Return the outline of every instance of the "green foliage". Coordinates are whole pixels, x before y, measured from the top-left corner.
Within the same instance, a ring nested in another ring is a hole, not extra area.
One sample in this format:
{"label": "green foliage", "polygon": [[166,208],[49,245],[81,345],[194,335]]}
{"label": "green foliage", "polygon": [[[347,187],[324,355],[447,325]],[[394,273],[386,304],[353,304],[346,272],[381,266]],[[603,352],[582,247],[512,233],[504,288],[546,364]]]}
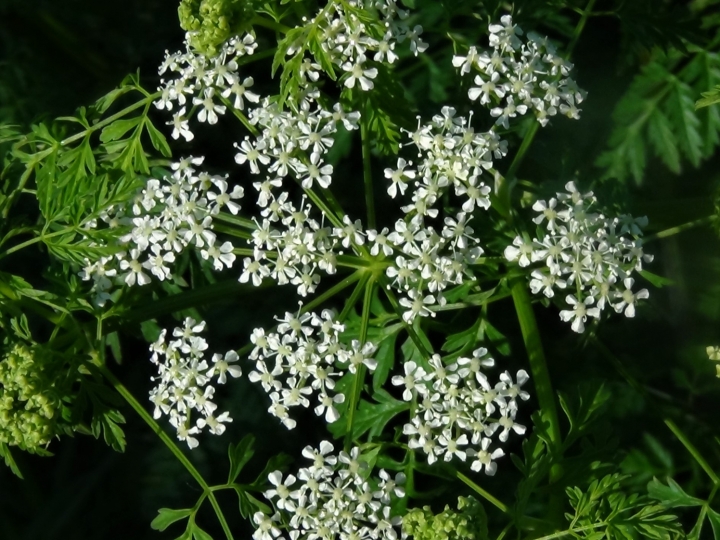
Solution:
{"label": "green foliage", "polygon": [[694,98],[703,90],[720,83],[720,56],[716,53],[694,48],[689,62],[682,62],[680,56],[676,53],[656,58],[642,69],[614,110],[613,115],[615,126],[609,140],[609,149],[598,157],[596,164],[604,169],[606,177],[625,181],[631,178],[638,184],[643,182],[650,150],[675,174],[681,174],[684,160],[696,168],[713,153],[720,141],[720,112],[713,108],[696,111]]}
{"label": "green foliage", "polygon": [[615,538],[630,539],[643,538],[660,539],[683,538],[682,532],[676,516],[668,511],[666,506],[652,503],[647,497],[637,494],[628,494],[624,491],[622,483],[626,478],[619,474],[612,474],[592,482],[586,490],[575,487],[567,488],[567,494],[573,513],[565,514],[570,523],[568,533],[577,538],[587,538],[595,540]]}
{"label": "green foliage", "polygon": [[432,509],[428,506],[412,509],[403,517],[403,532],[416,540],[483,540],[488,539],[487,517],[481,504],[472,497],[458,497],[457,510],[452,510],[448,504],[440,514],[433,514]]}
{"label": "green foliage", "polygon": [[720,103],[720,85],[719,85],[709,91],[702,93],[703,98],[698,100],[695,105],[695,108],[698,109],[710,106],[715,104]]}

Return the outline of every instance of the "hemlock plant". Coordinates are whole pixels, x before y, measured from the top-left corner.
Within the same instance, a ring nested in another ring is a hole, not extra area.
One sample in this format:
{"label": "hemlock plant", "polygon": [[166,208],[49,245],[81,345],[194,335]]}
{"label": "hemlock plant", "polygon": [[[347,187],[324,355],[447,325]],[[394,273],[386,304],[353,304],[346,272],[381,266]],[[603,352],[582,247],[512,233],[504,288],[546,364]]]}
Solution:
{"label": "hemlock plant", "polygon": [[[275,1],[181,0],[178,17],[186,34],[184,50],[166,54],[159,67],[160,86],[152,93],[134,76],[88,109],[58,120],[67,126],[38,124],[28,134],[3,126],[0,143],[9,146],[4,174],[17,183],[0,201],[9,229],[0,243],[0,260],[41,243],[62,286],[44,292],[13,273],[0,273],[3,339],[0,363],[0,453],[18,475],[14,451],[46,452],[52,438],[77,431],[101,436],[117,450],[125,447],[117,393],[152,427],[203,490],[191,509],[161,509],[151,526],[162,531],[180,520],[187,526],[179,538],[211,538],[195,519],[207,498],[227,539],[235,537],[215,492],[234,489],[256,540],[442,538],[680,538],[685,536],[673,508],[699,502],[713,527],[720,519],[709,506],[719,481],[706,502],[689,496],[674,481],[652,483],[645,494],[608,464],[594,461],[579,480],[570,460],[591,446],[588,430],[609,398],[606,387],[595,387],[575,403],[553,389],[532,302],[539,301],[592,346],[596,328],[614,314],[634,318],[662,278],[646,271],[654,256],[645,250],[643,231],[649,221],[617,211],[574,178],[553,195],[523,188],[516,173],[538,129],[579,119],[588,95],[577,85],[570,55],[593,9],[594,0],[577,12],[572,40],[567,44],[519,27],[508,6],[482,12],[483,39],[448,33],[453,53],[445,56],[461,93],[429,116],[407,114],[401,71],[433,52],[412,2],[384,0]],[[263,390],[269,417],[291,431],[310,419],[296,411],[308,408],[327,429],[327,437],[302,451],[302,467],[275,456],[254,483],[236,481],[255,451],[252,433],[231,447],[228,483],[210,487],[174,440],[194,450],[211,435],[223,436],[236,411],[225,410],[217,396],[243,376]],[[229,278],[232,287],[279,287],[297,298],[297,310],[282,310],[227,350],[217,350],[196,306],[205,304],[197,275]],[[154,370],[149,400],[137,400],[111,371],[105,356],[119,350],[123,317],[152,298],[149,320],[173,313],[177,322],[151,336],[148,357]],[[238,167],[223,171],[193,151],[177,155],[174,145],[190,150],[212,125],[234,123],[237,136],[222,147]],[[510,351],[488,314],[488,305],[513,304],[527,352]],[[337,193],[359,181],[335,150],[340,143],[361,162],[365,212],[346,212]],[[440,511],[442,498],[420,488],[422,476],[460,480],[474,495]],[[516,495],[489,493],[486,478],[510,474],[515,468]],[[54,328],[40,344],[25,312],[29,305]],[[704,468],[709,466],[671,420],[670,428]],[[30,195],[37,207],[32,219],[14,204]],[[260,68],[273,75],[273,86],[255,80]],[[142,96],[122,109],[118,104],[130,94]],[[459,326],[469,312],[471,327]]]}

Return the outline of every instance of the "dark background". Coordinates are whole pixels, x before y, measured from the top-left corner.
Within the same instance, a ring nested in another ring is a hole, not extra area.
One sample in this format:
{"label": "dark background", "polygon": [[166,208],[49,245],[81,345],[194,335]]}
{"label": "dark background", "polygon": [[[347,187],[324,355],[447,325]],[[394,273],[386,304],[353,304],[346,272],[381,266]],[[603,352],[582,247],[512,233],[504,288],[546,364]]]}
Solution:
{"label": "dark background", "polygon": [[[711,441],[716,431],[720,384],[703,348],[720,342],[720,253],[715,232],[699,229],[647,247],[657,257],[649,269],[673,280],[676,286],[651,292],[651,297],[634,321],[617,316],[604,323],[598,334],[629,372],[642,381],[650,394],[634,391],[610,361],[559,321],[556,308],[536,308],[555,386],[571,393],[583,380],[606,379],[614,395],[607,420],[626,455],[625,469],[641,476],[670,474],[693,485],[698,471],[663,425],[658,410],[672,409],[715,465],[720,461],[720,447]],[[0,120],[24,125],[68,114],[108,92],[127,74],[139,70],[146,89],[158,86],[156,70],[166,49],[181,49],[183,34],[177,22],[177,1],[126,0],[122,3],[81,0],[0,0]],[[178,536],[175,528],[159,534],[148,527],[159,507],[183,508],[192,506],[199,494],[197,486],[168,451],[130,409],[125,408],[128,450],[120,455],[89,437],[66,438],[50,447],[56,456],[49,458],[15,454],[26,479],[22,482],[0,467],[0,537],[4,540],[158,539]],[[551,193],[577,174],[580,179],[598,178],[593,159],[605,148],[612,127],[611,112],[646,59],[649,51],[628,44],[629,37],[615,18],[591,18],[573,56],[578,83],[590,93],[579,123],[560,118],[539,133],[521,172]],[[261,390],[242,378],[224,389],[222,405],[235,418],[224,437],[206,436],[190,457],[211,484],[224,482],[227,472],[226,445],[251,432],[258,436],[258,454],[246,472],[251,479],[263,467],[266,458],[282,450],[298,457],[303,446],[324,436],[323,422],[299,419],[299,428],[289,433],[265,412],[268,403]],[[643,186],[601,183],[596,190],[635,215],[647,214],[655,231],[712,213],[711,197],[717,186],[718,159],[714,157],[698,169],[677,177],[652,160]],[[240,347],[253,327],[270,324],[273,315],[294,309],[297,301],[293,291],[266,289],[247,296],[232,298],[205,311],[210,330],[208,339],[218,351]],[[112,368],[142,402],[150,389],[152,372],[145,343],[138,332],[125,335],[123,365]],[[423,65],[410,80],[415,94],[422,96],[414,106],[428,116],[459,91],[451,79]],[[192,153],[208,155],[209,166],[229,170],[232,164],[231,142],[238,136],[237,128],[220,126],[211,131],[200,129]],[[514,365],[525,360],[511,301],[491,307],[491,318],[511,343]],[[237,513],[234,494],[222,493],[219,497],[238,539],[252,532]],[[498,477],[487,481],[488,490],[507,500],[502,480],[516,474],[508,458],[500,464]],[[205,509],[198,522],[216,537],[221,537],[213,515]],[[260,88],[269,86],[267,61],[254,66]],[[442,32],[429,21],[422,21],[431,42],[442,40]],[[357,199],[350,188],[341,201],[352,210]],[[540,26],[539,30],[566,41],[562,30]],[[354,157],[341,162],[349,171],[356,167]],[[180,156],[187,147],[176,143],[174,150]],[[448,58],[441,48],[438,64]],[[465,489],[458,485],[450,499]],[[388,163],[377,163],[378,172]],[[454,21],[463,26],[474,22]]]}

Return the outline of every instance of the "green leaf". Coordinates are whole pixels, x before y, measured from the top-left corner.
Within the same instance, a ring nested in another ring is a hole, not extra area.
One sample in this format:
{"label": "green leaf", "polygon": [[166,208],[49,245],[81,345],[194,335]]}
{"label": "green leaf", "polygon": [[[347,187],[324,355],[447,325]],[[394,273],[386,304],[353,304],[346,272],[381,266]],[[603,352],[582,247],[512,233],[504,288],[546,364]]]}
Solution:
{"label": "green leaf", "polygon": [[451,352],[456,351],[470,345],[471,347],[475,344],[477,336],[477,332],[480,322],[479,318],[470,328],[454,334],[448,335],[444,344],[442,345],[441,350],[447,352]]}
{"label": "green leaf", "polygon": [[193,525],[193,529],[192,532],[194,540],[213,540],[211,536],[206,532],[196,525]]}
{"label": "green leaf", "polygon": [[122,364],[122,353],[119,336],[118,332],[115,331],[108,334],[106,338],[106,343],[109,348],[110,346],[111,353],[114,359],[118,364]]}
{"label": "green leaf", "polygon": [[277,470],[285,470],[289,464],[293,462],[293,458],[287,454],[281,453],[270,458],[262,471],[251,485],[254,488],[263,489],[268,483],[268,474]]}
{"label": "green leaf", "polygon": [[567,417],[570,424],[570,429],[565,444],[566,446],[570,444],[583,434],[592,422],[597,418],[599,410],[609,401],[611,394],[609,390],[602,384],[598,385],[592,382],[581,385],[578,389],[577,397],[573,400],[569,400],[567,396],[562,393],[558,394],[560,404]]}
{"label": "green leaf", "polygon": [[100,135],[100,140],[104,143],[118,140],[126,134],[130,130],[137,127],[143,119],[143,116],[137,116],[137,117],[126,119],[119,119],[106,126],[102,131]]}
{"label": "green leaf", "polygon": [[96,101],[94,108],[97,112],[101,114],[108,110],[117,98],[131,91],[134,87],[126,85],[113,90],[107,94]]}
{"label": "green leaf", "polygon": [[673,173],[678,174],[681,172],[680,155],[677,146],[677,141],[669,121],[660,109],[656,108],[651,115],[649,121],[649,132],[650,140],[653,144],[656,156],[662,159],[665,164]]}
{"label": "green leaf", "polygon": [[193,514],[193,509],[175,509],[161,508],[158,512],[160,513],[155,517],[151,523],[151,528],[160,531],[164,531],[170,525],[182,519],[187,518]]}
{"label": "green leaf", "polygon": [[118,411],[106,408],[103,404],[98,412],[97,409],[91,423],[91,429],[93,436],[97,439],[102,434],[106,444],[118,452],[125,452],[126,442],[123,430],[118,424],[126,423],[123,415]]}
{"label": "green leaf", "polygon": [[488,339],[497,350],[497,351],[504,356],[509,356],[511,352],[510,344],[506,336],[494,327],[488,320],[484,319],[483,322],[485,333]]}
{"label": "green leaf", "polygon": [[397,337],[397,333],[393,333],[390,337],[381,341],[375,353],[374,359],[378,362],[373,375],[373,390],[377,391],[383,387],[387,380],[389,375],[393,368],[395,363],[395,352]]}
{"label": "green leaf", "polygon": [[715,540],[720,540],[720,514],[712,509],[708,507],[707,510],[707,517],[709,521],[712,528],[713,534]]}
{"label": "green leaf", "polygon": [[[410,404],[406,402],[397,400],[385,390],[380,389],[372,396],[376,403],[372,403],[365,400],[360,400],[358,409],[356,413],[353,425],[353,431],[352,438],[357,439],[367,431],[370,438],[379,437],[382,433],[386,425],[396,416],[404,411],[409,410]],[[346,433],[347,427],[346,423],[341,420],[327,426],[335,437],[341,437]]]}
{"label": "green leaf", "polygon": [[700,164],[702,157],[702,140],[699,133],[700,121],[695,112],[694,104],[692,98],[692,91],[688,85],[683,82],[678,80],[673,86],[669,101],[669,113],[676,130],[679,146],[686,158],[690,161],[693,166],[697,168]]}
{"label": "green leaf", "polygon": [[646,270],[641,270],[639,273],[649,282],[654,286],[658,288],[662,288],[666,286],[671,286],[676,283],[672,280],[652,273]]}
{"label": "green leaf", "polygon": [[234,488],[238,496],[239,502],[239,510],[241,515],[244,519],[248,519],[252,516],[255,511],[255,508],[250,501],[247,494],[243,488],[239,486],[235,486]]}
{"label": "green leaf", "polygon": [[5,463],[15,475],[21,479],[23,479],[23,476],[14,459],[12,455],[11,451],[9,447],[6,443],[0,443],[0,457],[4,458]]}
{"label": "green leaf", "polygon": [[145,117],[144,124],[152,143],[153,147],[166,157],[171,157],[172,153],[166,138],[153,124],[147,117]]}
{"label": "green leaf", "polygon": [[691,496],[684,492],[681,486],[672,479],[668,477],[667,479],[668,485],[663,484],[656,478],[649,482],[647,486],[648,494],[650,497],[659,501],[665,506],[669,508],[701,506],[706,502]]}
{"label": "green leaf", "polygon": [[231,444],[229,445],[228,452],[230,463],[230,469],[228,479],[228,483],[233,483],[249,460],[253,457],[254,453],[253,446],[255,442],[255,438],[252,434],[248,434],[239,442],[235,445]]}
{"label": "green leaf", "polygon": [[702,93],[703,98],[699,99],[695,104],[695,109],[698,109],[710,106],[715,104],[720,103],[720,85],[718,85],[711,90],[707,92]]}

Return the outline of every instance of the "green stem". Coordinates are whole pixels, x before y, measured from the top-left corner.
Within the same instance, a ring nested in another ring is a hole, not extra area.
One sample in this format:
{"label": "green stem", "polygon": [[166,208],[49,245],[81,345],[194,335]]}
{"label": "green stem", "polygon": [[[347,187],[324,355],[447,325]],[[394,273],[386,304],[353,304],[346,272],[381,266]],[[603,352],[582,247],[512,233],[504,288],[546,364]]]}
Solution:
{"label": "green stem", "polygon": [[343,224],[342,220],[338,218],[335,214],[329,207],[320,197],[317,193],[310,188],[303,188],[305,192],[314,204],[320,209],[335,227],[342,228]]}
{"label": "green stem", "polygon": [[425,345],[420,338],[411,325],[406,322],[402,315],[399,303],[395,295],[390,286],[383,282],[381,287],[386,295],[398,317],[399,317],[405,329],[425,360],[427,361],[432,357],[433,351],[427,349]]}
{"label": "green stem", "polygon": [[697,227],[709,224],[716,220],[718,216],[712,215],[670,228],[653,234],[646,237],[642,240],[644,244],[660,239],[666,238]]}
{"label": "green stem", "polygon": [[365,272],[361,270],[358,270],[322,294],[318,296],[301,309],[301,313],[305,313],[322,304],[349,286],[362,278]]}
{"label": "green stem", "polygon": [[526,284],[524,279],[516,279],[511,289],[514,302],[523,337],[536,392],[541,409],[541,417],[548,425],[550,438],[557,451],[561,445],[561,439],[557,408],[542,343],[533,308]]}
{"label": "green stem", "polygon": [[595,529],[609,525],[605,522],[600,522],[590,525],[561,531],[534,539],[535,540],[551,540],[565,536],[572,535],[576,536],[576,533]]}
{"label": "green stem", "polygon": [[710,478],[716,486],[720,483],[720,478],[710,466],[706,460],[692,443],[682,430],[670,419],[665,419],[664,422],[677,438],[685,447]]}
{"label": "green stem", "polygon": [[96,131],[110,124],[116,120],[141,107],[145,106],[161,96],[161,92],[156,92],[116,113],[84,130],[65,139],[60,142],[60,146],[65,146],[85,137],[88,134]]}
{"label": "green stem", "polygon": [[367,126],[367,108],[363,115],[364,120],[360,124],[362,147],[363,170],[365,193],[365,197],[368,220],[368,227],[375,230],[376,224],[375,207],[372,178],[370,139]]}
{"label": "green stem", "polygon": [[38,236],[15,246],[5,251],[4,253],[0,254],[0,259],[5,257],[24,248],[47,239],[65,234],[72,232],[73,229],[66,228],[64,229],[47,234],[41,234]]}
{"label": "green stem", "polygon": [[260,16],[255,16],[251,21],[251,25],[255,26],[255,25],[264,27],[285,34],[289,32],[291,28],[275,21],[270,19],[265,18]]}
{"label": "green stem", "polygon": [[511,514],[510,508],[478,485],[465,475],[458,471],[456,474],[457,478],[460,480],[493,505],[506,514]]}
{"label": "green stem", "polygon": [[581,18],[576,27],[574,31],[573,36],[569,45],[566,52],[566,58],[570,57],[583,31],[591,12],[596,0],[589,0],[584,11],[582,13]]}
{"label": "green stem", "polygon": [[[510,194],[519,168],[529,149],[532,144],[540,126],[539,122],[534,122],[526,133],[520,147],[513,160],[504,178],[500,180],[500,183],[496,190],[498,198],[509,211],[510,205]],[[573,36],[566,52],[566,58],[569,58],[577,43],[583,31],[593,6],[597,0],[589,0],[583,13],[573,33]]]}
{"label": "green stem", "polygon": [[520,166],[529,148],[532,144],[540,126],[540,122],[534,122],[526,133],[520,146],[505,176],[505,182],[512,181],[515,177]]}
{"label": "green stem", "polygon": [[357,302],[367,282],[372,276],[370,272],[359,270],[362,274],[356,287],[353,291],[350,297],[346,302],[344,307],[338,318],[338,322],[342,322],[346,319],[350,312]]}
{"label": "green stem", "polygon": [[216,94],[219,98],[225,105],[234,115],[248,130],[254,137],[259,137],[260,133],[256,127],[252,125],[246,115],[241,111],[235,108],[228,98],[223,97],[221,94]]}
{"label": "green stem", "polygon": [[213,220],[214,219],[230,224],[254,231],[257,230],[257,226],[255,222],[249,219],[237,216],[223,212],[221,212],[213,216]]}
{"label": "green stem", "polygon": [[488,297],[482,293],[475,295],[469,295],[464,301],[460,302],[431,307],[430,310],[436,313],[445,311],[449,311],[467,308],[468,307],[480,307],[506,298],[512,295],[510,292],[504,291],[495,295]]}
{"label": "green stem", "polygon": [[136,399],[132,394],[110,371],[103,367],[99,367],[102,373],[115,389],[163,442],[173,454],[182,464],[188,472],[197,482],[209,499],[224,532],[228,540],[233,540],[233,536],[224,515],[214,494],[202,476],[170,437]]}
{"label": "green stem", "polygon": [[[364,363],[357,366],[348,406],[347,430],[344,447],[346,451],[349,451],[353,438],[352,434],[356,410],[365,376],[366,369]],[[365,289],[359,339],[359,343],[361,348],[365,345],[367,338],[370,315],[370,310],[375,283],[374,277],[370,276],[365,285]]]}
{"label": "green stem", "polygon": [[228,235],[246,240],[252,240],[252,234],[244,230],[239,230],[235,228],[226,226],[222,224],[217,223],[212,226],[214,230]]}

